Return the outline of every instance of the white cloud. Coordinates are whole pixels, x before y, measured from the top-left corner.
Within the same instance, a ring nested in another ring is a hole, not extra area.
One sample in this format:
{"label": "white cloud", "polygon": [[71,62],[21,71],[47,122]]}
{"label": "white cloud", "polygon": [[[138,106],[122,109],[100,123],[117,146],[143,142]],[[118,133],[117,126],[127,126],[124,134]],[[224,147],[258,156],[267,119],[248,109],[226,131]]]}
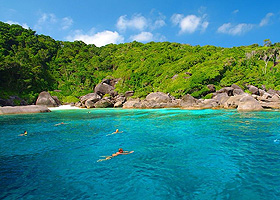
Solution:
{"label": "white cloud", "polygon": [[180,23],[180,22],[184,17],[184,15],[180,14],[174,14],[171,18],[172,23],[175,25],[181,24]]}
{"label": "white cloud", "polygon": [[262,27],[268,24],[270,19],[274,14],[272,13],[267,13],[265,17],[263,18],[259,24],[252,24],[242,23],[235,25],[234,25],[230,23],[226,23],[219,27],[217,31],[217,32],[232,35],[241,35],[249,31],[254,28],[258,27]]}
{"label": "white cloud", "polygon": [[159,19],[155,21],[152,27],[152,29],[157,29],[162,27],[166,25],[165,21],[163,19]]}
{"label": "white cloud", "polygon": [[75,41],[76,40],[85,42],[87,44],[93,44],[97,46],[98,47],[103,46],[107,44],[114,43],[112,44],[122,43],[124,40],[123,36],[119,35],[119,33],[115,31],[116,32],[114,32],[106,30],[105,31],[96,33],[97,34],[82,34],[81,31],[76,31],[75,35],[73,36],[68,36],[67,39],[71,41]]}
{"label": "white cloud", "polygon": [[153,34],[149,32],[141,32],[140,34],[132,36],[129,38],[133,41],[144,42],[152,41],[153,39]]}
{"label": "white cloud", "polygon": [[68,17],[64,17],[62,20],[62,29],[65,30],[72,26],[73,22],[73,20],[72,19]]}
{"label": "white cloud", "polygon": [[269,23],[270,17],[274,16],[273,15],[273,13],[268,13],[261,21],[259,25],[261,27],[267,25]]}
{"label": "white cloud", "polygon": [[148,27],[148,22],[146,18],[140,15],[134,15],[131,19],[127,19],[127,16],[125,15],[121,16],[120,16],[117,22],[117,28],[121,31],[125,31],[127,29],[134,29],[142,31],[143,30]]}
{"label": "white cloud", "polygon": [[117,21],[116,28],[117,26],[118,30],[124,32],[129,29],[131,30],[142,31],[149,29],[149,30],[153,30],[158,29],[166,25],[165,20],[165,16],[161,15],[155,18],[147,18],[139,14],[135,14],[130,18],[132,19],[128,19],[126,15],[120,16]]}
{"label": "white cloud", "polygon": [[236,14],[240,11],[237,9],[233,11],[232,14]]}
{"label": "white cloud", "polygon": [[210,23],[206,21],[202,23],[201,26],[201,31],[204,32],[207,28],[209,24]]}
{"label": "white cloud", "polygon": [[186,17],[181,20],[180,25],[181,31],[182,33],[186,32],[191,33],[195,32],[197,28],[200,23],[201,19],[200,18],[195,16],[196,15],[190,15]]}
{"label": "white cloud", "polygon": [[49,13],[42,13],[35,26],[35,29],[38,30],[49,30],[60,29],[65,30],[71,27],[73,23],[73,20],[69,17],[65,17],[61,19],[62,18],[57,18],[55,14]]}
{"label": "white cloud", "polygon": [[57,19],[55,15],[51,13],[52,14],[49,14],[43,13],[39,19],[38,20],[36,25],[38,28],[42,28],[43,25],[50,24],[55,24],[57,21]]}
{"label": "white cloud", "polygon": [[187,33],[193,33],[198,30],[199,30],[202,32],[206,30],[209,24],[209,22],[205,20],[206,15],[202,16],[204,17],[199,17],[195,15],[189,15],[185,17],[181,14],[174,14],[171,18],[172,23],[175,25],[179,25],[180,29],[180,34]]}
{"label": "white cloud", "polygon": [[18,22],[9,20],[4,23],[6,23],[11,24],[9,25],[15,24],[19,25],[26,29],[30,28],[29,27],[26,23],[22,24],[21,24]]}
{"label": "white cloud", "polygon": [[218,32],[221,33],[232,35],[240,35],[245,33],[251,30],[255,25],[251,24],[242,23],[240,24],[234,25],[230,23],[225,23],[227,24],[224,24],[218,28]]}

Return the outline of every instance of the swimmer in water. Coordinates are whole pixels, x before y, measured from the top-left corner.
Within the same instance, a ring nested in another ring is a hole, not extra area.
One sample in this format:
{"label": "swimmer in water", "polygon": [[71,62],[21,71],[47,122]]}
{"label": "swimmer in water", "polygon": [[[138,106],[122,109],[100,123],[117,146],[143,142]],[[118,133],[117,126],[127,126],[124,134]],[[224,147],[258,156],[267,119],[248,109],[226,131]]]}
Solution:
{"label": "swimmer in water", "polygon": [[106,136],[115,134],[119,133],[123,133],[123,131],[119,131],[117,128],[116,131],[110,134],[107,134]]}
{"label": "swimmer in water", "polygon": [[55,124],[54,126],[63,125],[68,123],[60,122],[62,123]]}
{"label": "swimmer in water", "polygon": [[24,133],[19,135],[20,136],[27,136],[27,131],[24,131]]}
{"label": "swimmer in water", "polygon": [[118,152],[115,153],[110,156],[102,156],[100,157],[105,157],[105,159],[100,159],[96,161],[99,162],[103,161],[108,160],[119,155],[125,155],[133,153],[135,151],[123,151],[123,150],[121,147]]}

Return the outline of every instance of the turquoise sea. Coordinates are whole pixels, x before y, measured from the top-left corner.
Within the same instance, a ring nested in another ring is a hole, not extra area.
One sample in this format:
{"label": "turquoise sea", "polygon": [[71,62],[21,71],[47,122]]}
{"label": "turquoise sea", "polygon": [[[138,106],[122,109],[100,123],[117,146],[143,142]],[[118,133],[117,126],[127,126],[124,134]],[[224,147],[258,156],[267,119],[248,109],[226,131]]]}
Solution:
{"label": "turquoise sea", "polygon": [[[81,109],[79,110],[56,110],[50,113],[11,115],[0,116],[0,199],[10,200],[25,199],[51,200],[55,199],[140,200],[174,200],[204,200],[220,199],[243,200],[272,200],[280,199],[280,111],[258,112],[238,112],[234,110],[209,110],[147,109],[143,110],[131,109]],[[96,162],[102,156],[114,154],[120,147],[134,153],[127,155],[121,155],[103,162]],[[117,129],[124,132],[107,136]],[[24,130],[28,132],[27,136],[19,136]],[[67,123],[62,125],[53,126],[61,122]]]}

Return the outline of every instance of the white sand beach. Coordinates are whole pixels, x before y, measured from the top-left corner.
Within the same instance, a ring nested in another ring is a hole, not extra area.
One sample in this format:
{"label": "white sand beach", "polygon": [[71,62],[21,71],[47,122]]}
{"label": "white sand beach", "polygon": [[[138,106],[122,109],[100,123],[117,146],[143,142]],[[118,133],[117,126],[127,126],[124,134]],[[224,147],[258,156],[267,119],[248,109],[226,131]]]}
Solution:
{"label": "white sand beach", "polygon": [[48,107],[48,109],[52,111],[53,110],[63,110],[78,109],[83,109],[85,108],[81,108],[69,105],[62,105],[58,107]]}

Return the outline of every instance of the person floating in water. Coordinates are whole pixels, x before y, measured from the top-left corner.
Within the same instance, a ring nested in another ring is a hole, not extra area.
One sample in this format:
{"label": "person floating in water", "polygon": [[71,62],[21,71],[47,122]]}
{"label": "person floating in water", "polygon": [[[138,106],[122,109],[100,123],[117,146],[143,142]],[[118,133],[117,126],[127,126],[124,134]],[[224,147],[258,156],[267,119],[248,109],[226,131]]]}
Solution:
{"label": "person floating in water", "polygon": [[97,162],[99,162],[103,161],[108,160],[119,155],[125,155],[133,153],[135,151],[123,151],[123,149],[121,148],[119,148],[118,152],[115,153],[110,156],[102,156],[100,157],[104,157],[106,158],[97,160]]}
{"label": "person floating in water", "polygon": [[68,123],[60,122],[62,123],[55,124],[54,126],[63,125]]}
{"label": "person floating in water", "polygon": [[27,131],[24,131],[24,133],[19,135],[20,136],[27,136]]}
{"label": "person floating in water", "polygon": [[123,131],[119,131],[117,128],[116,131],[110,134],[107,134],[106,136],[115,134],[120,133],[124,132]]}

